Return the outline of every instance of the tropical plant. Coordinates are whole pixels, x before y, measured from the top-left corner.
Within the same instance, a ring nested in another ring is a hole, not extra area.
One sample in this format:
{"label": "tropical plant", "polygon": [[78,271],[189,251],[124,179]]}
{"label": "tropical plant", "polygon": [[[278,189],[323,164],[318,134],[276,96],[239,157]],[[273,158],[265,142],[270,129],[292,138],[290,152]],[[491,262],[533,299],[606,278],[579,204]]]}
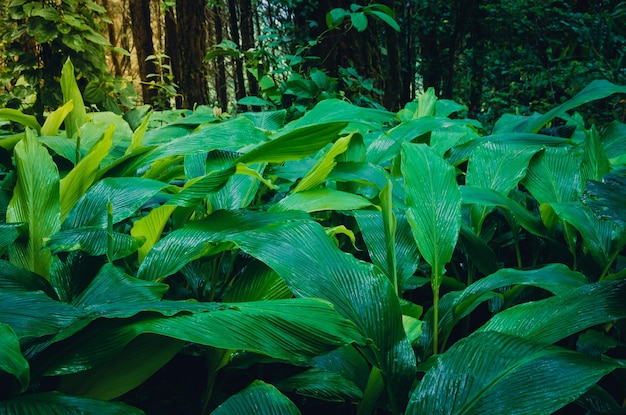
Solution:
{"label": "tropical plant", "polygon": [[[287,123],[285,109],[218,118],[204,106],[159,125],[171,115],[133,111],[124,118],[111,113],[86,113],[68,61],[61,80],[65,103],[40,125],[34,117],[4,108],[0,116],[26,125],[26,132],[0,140],[4,149],[3,212],[0,276],[0,371],[7,385],[0,402],[1,413],[156,413],[160,411],[225,414],[276,413],[295,414],[326,410],[363,414],[482,413],[550,414],[575,404],[594,414],[619,410],[624,394],[611,386],[624,381],[622,358],[626,286],[622,264],[626,233],[601,183],[613,186],[624,152],[619,150],[621,125],[599,131],[567,111],[626,89],[603,81],[594,82],[567,102],[543,115],[502,117],[492,135],[481,135],[477,121],[450,117],[464,108],[454,102],[437,99],[432,89],[397,113],[359,107],[337,99],[325,99],[298,119]],[[570,139],[538,133],[559,117],[576,127]],[[185,360],[193,362],[189,373],[170,376]]]}

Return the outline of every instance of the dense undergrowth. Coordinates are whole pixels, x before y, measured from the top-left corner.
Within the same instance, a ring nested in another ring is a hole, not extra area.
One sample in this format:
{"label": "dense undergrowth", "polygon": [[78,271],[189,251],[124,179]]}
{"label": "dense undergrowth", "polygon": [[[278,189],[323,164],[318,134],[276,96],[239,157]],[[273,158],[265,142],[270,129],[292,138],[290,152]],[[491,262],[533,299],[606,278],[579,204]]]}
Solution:
{"label": "dense undergrowth", "polygon": [[36,118],[10,109],[0,110],[0,118],[23,125],[24,131],[1,138],[2,181],[0,239],[0,357],[0,414],[161,413],[264,414],[350,413],[367,414],[478,414],[623,413],[626,383],[624,335],[626,284],[624,279],[626,127],[619,122],[592,127],[573,111],[582,104],[626,92],[626,88],[598,80],[549,113],[527,116],[503,115],[488,134],[476,120],[453,117],[463,107],[427,92],[397,113],[361,108],[341,100],[325,99],[298,119],[287,123],[281,110],[217,118],[210,109],[150,113],[139,107],[122,116],[111,113],[86,113],[68,61],[61,82],[65,104],[39,124]]}

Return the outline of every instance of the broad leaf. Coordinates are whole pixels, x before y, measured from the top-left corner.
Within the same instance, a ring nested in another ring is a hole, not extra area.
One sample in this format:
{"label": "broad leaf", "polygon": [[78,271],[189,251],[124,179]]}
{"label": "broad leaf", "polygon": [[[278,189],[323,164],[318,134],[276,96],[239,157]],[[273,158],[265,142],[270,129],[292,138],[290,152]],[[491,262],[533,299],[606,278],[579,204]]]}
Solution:
{"label": "broad leaf", "polygon": [[45,136],[55,136],[63,122],[68,115],[73,109],[73,102],[69,101],[62,106],[56,110],[49,114],[41,128],[40,135]]}
{"label": "broad leaf", "polygon": [[324,153],[313,167],[302,179],[293,190],[294,194],[296,192],[313,189],[322,184],[337,163],[335,160],[338,156],[346,151],[353,134],[337,139],[333,145]]}
{"label": "broad leaf", "polygon": [[[456,181],[455,169],[425,145],[404,144],[402,155],[402,169],[406,184],[406,200],[408,207],[407,216],[420,252],[424,258],[432,266],[434,275],[440,276],[445,273],[445,266],[451,259],[459,234],[461,214],[461,193]],[[432,281],[438,285],[441,281]]]}
{"label": "broad leaf", "polygon": [[211,413],[211,415],[300,415],[301,413],[292,401],[282,394],[273,386],[260,381],[254,381],[253,383],[240,392],[230,397]]}
{"label": "broad leaf", "polygon": [[582,193],[582,187],[580,171],[580,160],[577,160],[572,150],[565,147],[547,148],[534,156],[530,163],[527,175],[522,183],[535,198],[540,203],[565,202],[573,201],[578,199]]}
{"label": "broad leaf", "polygon": [[100,140],[92,147],[88,153],[60,182],[61,210],[61,220],[64,220],[66,216],[80,198],[94,182],[99,167],[101,162],[108,154],[112,144],[113,127],[109,127]]}
{"label": "broad leaf", "polygon": [[616,366],[577,352],[500,333],[484,332],[474,334],[458,342],[445,353],[440,356],[415,390],[406,411],[407,415],[425,414],[430,413],[463,415],[502,413],[520,415],[531,415],[550,414],[576,399],[605,375],[614,370]]}
{"label": "broad leaf", "polygon": [[37,140],[32,131],[27,130],[24,139],[15,146],[14,152],[17,174],[17,180],[12,197],[7,210],[6,221],[10,223],[28,223],[28,237],[26,242],[13,245],[9,250],[9,258],[13,263],[48,278],[51,259],[51,255],[49,251],[42,250],[44,239],[57,232],[60,228],[59,174],[57,168],[48,152]]}
{"label": "broad leaf", "polygon": [[[526,174],[529,162],[539,148],[528,148],[500,143],[486,142],[478,147],[472,152],[468,164],[466,178],[466,185],[487,188],[506,196]],[[472,225],[479,234],[482,223],[489,210],[484,207],[480,210],[477,206],[472,209],[473,217]]]}
{"label": "broad leaf", "polygon": [[626,294],[626,280],[616,280],[589,284],[543,300],[521,304],[498,313],[482,327],[479,331],[496,331],[547,343],[553,343],[573,334],[595,325],[626,317],[626,309],[624,305],[624,298]]}
{"label": "broad leaf", "polygon": [[99,181],[86,192],[71,210],[63,223],[63,230],[86,226],[93,226],[106,227],[107,221],[107,203],[111,203],[114,224],[127,218],[133,214],[151,198],[167,186],[168,184],[153,180],[138,178],[106,178]]}
{"label": "broad leaf", "polygon": [[65,104],[72,102],[72,110],[64,119],[66,133],[68,138],[74,138],[75,135],[80,134],[80,127],[87,122],[88,118],[85,108],[84,102],[76,81],[74,67],[70,59],[68,58],[63,66],[61,74],[61,87],[63,95],[63,100]]}
{"label": "broad leaf", "polygon": [[141,415],[145,412],[131,406],[117,402],[109,402],[81,397],[68,396],[55,392],[47,392],[49,393],[32,394],[20,396],[9,400],[0,401],[0,412],[4,415],[20,415],[24,414],[41,415],[82,415],[86,414],[113,415],[125,414],[130,415]]}
{"label": "broad leaf", "polygon": [[45,248],[50,250],[54,253],[65,252],[81,251],[93,256],[107,255],[110,260],[115,260],[127,257],[138,249],[140,245],[144,242],[126,234],[117,232],[111,232],[100,227],[86,226],[58,232],[45,240]]}
{"label": "broad leaf", "polygon": [[294,391],[300,395],[331,402],[358,402],[363,396],[363,392],[352,382],[337,373],[314,368],[300,373],[283,380],[276,385],[279,389],[288,392]]}
{"label": "broad leaf", "polygon": [[16,388],[7,388],[9,392],[13,389],[18,392],[23,392],[29,385],[30,379],[29,364],[22,354],[20,348],[19,339],[10,327],[6,324],[0,323],[0,372],[6,373],[14,377],[20,385]]}
{"label": "broad leaf", "polygon": [[326,188],[321,188],[291,194],[272,205],[269,211],[275,212],[293,210],[302,210],[308,212],[313,212],[327,210],[352,210],[364,208],[372,206],[371,202],[361,196],[337,190]]}

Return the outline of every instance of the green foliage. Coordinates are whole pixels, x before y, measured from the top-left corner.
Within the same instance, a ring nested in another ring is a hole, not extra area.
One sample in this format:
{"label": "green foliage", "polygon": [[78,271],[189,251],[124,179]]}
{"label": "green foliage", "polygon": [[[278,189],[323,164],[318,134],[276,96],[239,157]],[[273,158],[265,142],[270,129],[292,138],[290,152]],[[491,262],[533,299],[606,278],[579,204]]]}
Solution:
{"label": "green foliage", "polygon": [[[133,92],[132,86],[113,78],[106,67],[105,50],[112,49],[107,39],[101,33],[110,21],[104,8],[91,0],[33,1],[14,0],[9,2],[2,14],[3,23],[1,35],[2,45],[0,55],[3,64],[2,79],[4,87],[4,93],[0,95],[0,103],[11,107],[25,109],[34,105],[34,110],[39,116],[46,110],[56,108],[63,100],[58,81],[65,60],[70,57],[78,70],[81,86],[85,91],[85,96],[88,101],[103,109],[119,111],[117,101],[121,100],[124,105],[133,105],[125,97]],[[116,53],[129,53],[124,51],[115,49]]]}
{"label": "green foliage", "polygon": [[[624,91],[609,82],[595,83],[545,115],[502,117],[493,135],[481,135],[477,121],[452,117],[461,107],[427,92],[396,114],[335,99],[322,100],[300,118],[287,122],[284,110],[217,118],[207,107],[183,112],[128,113],[125,119],[112,113],[85,113],[69,60],[61,77],[65,103],[42,123],[15,110],[0,114],[25,125],[25,132],[1,140],[0,145],[10,157],[3,158],[0,237],[0,376],[8,387],[0,391],[0,413],[33,413],[149,413],[156,403],[161,411],[177,412],[184,397],[188,413],[301,413],[324,410],[363,414],[480,413],[547,414],[576,407],[617,409],[625,395],[611,386],[624,381],[623,362],[625,307],[623,208],[612,191],[623,192],[623,154],[613,136],[621,125],[602,131],[578,123],[570,138],[542,135],[547,124],[582,104]],[[185,360],[192,366],[176,373]]]}

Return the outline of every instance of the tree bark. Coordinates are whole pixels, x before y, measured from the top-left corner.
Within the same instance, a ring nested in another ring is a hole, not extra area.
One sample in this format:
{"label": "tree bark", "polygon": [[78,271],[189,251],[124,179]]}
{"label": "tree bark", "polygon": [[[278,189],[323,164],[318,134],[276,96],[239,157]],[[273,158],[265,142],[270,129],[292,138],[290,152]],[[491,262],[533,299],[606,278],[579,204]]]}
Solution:
{"label": "tree bark", "polygon": [[[227,111],[228,107],[227,86],[226,81],[226,71],[225,67],[224,56],[218,55],[216,58],[216,69],[215,86],[218,102],[221,108],[225,111]],[[221,14],[221,9],[218,7],[214,7],[213,12],[215,32],[215,40],[217,44],[221,43],[223,40],[223,22]]]}
{"label": "tree bark", "polygon": [[[244,53],[254,48],[255,44],[254,33],[253,16],[254,12],[252,6],[251,0],[240,0],[239,14],[240,20],[241,42],[241,48]],[[247,71],[248,89],[248,94],[254,96],[258,95],[259,85],[256,76],[257,75],[250,72],[251,71]],[[259,68],[252,68],[253,70]]]}
{"label": "tree bark", "polygon": [[153,99],[156,95],[156,89],[150,88],[148,75],[158,72],[153,60],[146,60],[150,55],[154,55],[153,34],[150,23],[150,0],[129,0],[129,8],[131,16],[133,40],[135,51],[137,56],[142,89],[143,102],[146,104],[152,104]]}
{"label": "tree bark", "polygon": [[176,2],[176,12],[177,34],[182,61],[181,70],[181,76],[178,80],[182,97],[182,105],[186,108],[192,108],[196,105],[208,105],[208,72],[204,60],[208,46],[207,31],[208,20],[207,15],[207,0],[186,0]]}
{"label": "tree bark", "polygon": [[[230,32],[232,41],[241,49],[241,45],[239,32],[238,15],[238,8],[235,0],[228,0]],[[235,77],[234,82],[235,96],[237,100],[243,99],[246,95],[243,63],[242,63],[241,59],[235,59]]]}

